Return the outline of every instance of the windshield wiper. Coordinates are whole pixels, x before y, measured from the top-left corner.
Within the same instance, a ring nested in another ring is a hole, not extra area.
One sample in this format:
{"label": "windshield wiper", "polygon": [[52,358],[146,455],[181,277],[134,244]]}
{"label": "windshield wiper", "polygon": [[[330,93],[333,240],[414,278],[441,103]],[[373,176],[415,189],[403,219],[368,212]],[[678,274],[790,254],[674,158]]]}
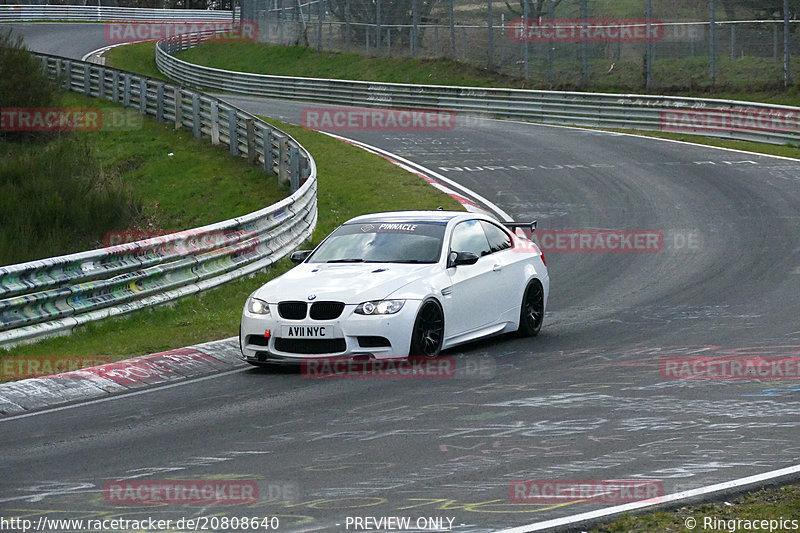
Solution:
{"label": "windshield wiper", "polygon": [[326,261],[326,263],[348,263],[352,262],[353,263],[364,262],[364,259],[358,258],[352,258],[348,259],[335,259]]}

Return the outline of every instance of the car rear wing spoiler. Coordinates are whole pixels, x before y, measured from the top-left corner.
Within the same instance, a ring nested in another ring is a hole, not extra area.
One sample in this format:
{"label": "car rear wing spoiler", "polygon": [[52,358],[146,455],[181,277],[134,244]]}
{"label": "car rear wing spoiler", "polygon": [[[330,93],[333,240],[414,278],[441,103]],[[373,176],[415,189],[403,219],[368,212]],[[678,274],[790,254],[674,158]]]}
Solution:
{"label": "car rear wing spoiler", "polygon": [[534,220],[530,222],[502,222],[502,224],[513,231],[514,229],[519,228],[523,228],[529,230],[532,232],[536,231],[537,222],[538,221]]}

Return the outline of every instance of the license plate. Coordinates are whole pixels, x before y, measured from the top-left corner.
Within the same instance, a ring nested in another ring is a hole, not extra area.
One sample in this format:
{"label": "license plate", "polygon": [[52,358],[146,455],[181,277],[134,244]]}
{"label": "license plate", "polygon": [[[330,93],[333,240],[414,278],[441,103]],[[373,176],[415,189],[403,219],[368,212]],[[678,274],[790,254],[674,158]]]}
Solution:
{"label": "license plate", "polygon": [[287,338],[310,339],[316,339],[333,338],[333,328],[329,326],[293,325],[289,326],[285,325],[282,328],[282,337]]}

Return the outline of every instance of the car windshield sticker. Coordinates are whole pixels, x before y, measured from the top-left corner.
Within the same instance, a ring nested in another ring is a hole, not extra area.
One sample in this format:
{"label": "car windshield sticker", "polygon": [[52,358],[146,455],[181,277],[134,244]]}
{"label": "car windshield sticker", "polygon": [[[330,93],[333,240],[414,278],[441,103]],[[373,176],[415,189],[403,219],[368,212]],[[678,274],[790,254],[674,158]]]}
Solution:
{"label": "car windshield sticker", "polygon": [[446,223],[414,221],[408,222],[388,222],[375,221],[358,224],[343,225],[334,232],[334,235],[363,234],[395,234],[418,235],[436,237],[440,237],[443,235]]}
{"label": "car windshield sticker", "polygon": [[378,228],[378,232],[412,232],[416,231],[418,224],[398,223],[382,223]]}

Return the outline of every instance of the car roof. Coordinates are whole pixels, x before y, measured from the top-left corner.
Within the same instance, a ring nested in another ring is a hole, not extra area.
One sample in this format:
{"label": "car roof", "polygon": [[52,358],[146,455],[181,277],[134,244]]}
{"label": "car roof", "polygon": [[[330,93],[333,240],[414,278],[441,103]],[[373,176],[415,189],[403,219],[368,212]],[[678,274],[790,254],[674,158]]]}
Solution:
{"label": "car roof", "polygon": [[487,218],[479,214],[460,211],[449,211],[431,210],[429,211],[400,211],[376,213],[363,215],[353,218],[343,224],[369,223],[447,223],[456,218]]}

